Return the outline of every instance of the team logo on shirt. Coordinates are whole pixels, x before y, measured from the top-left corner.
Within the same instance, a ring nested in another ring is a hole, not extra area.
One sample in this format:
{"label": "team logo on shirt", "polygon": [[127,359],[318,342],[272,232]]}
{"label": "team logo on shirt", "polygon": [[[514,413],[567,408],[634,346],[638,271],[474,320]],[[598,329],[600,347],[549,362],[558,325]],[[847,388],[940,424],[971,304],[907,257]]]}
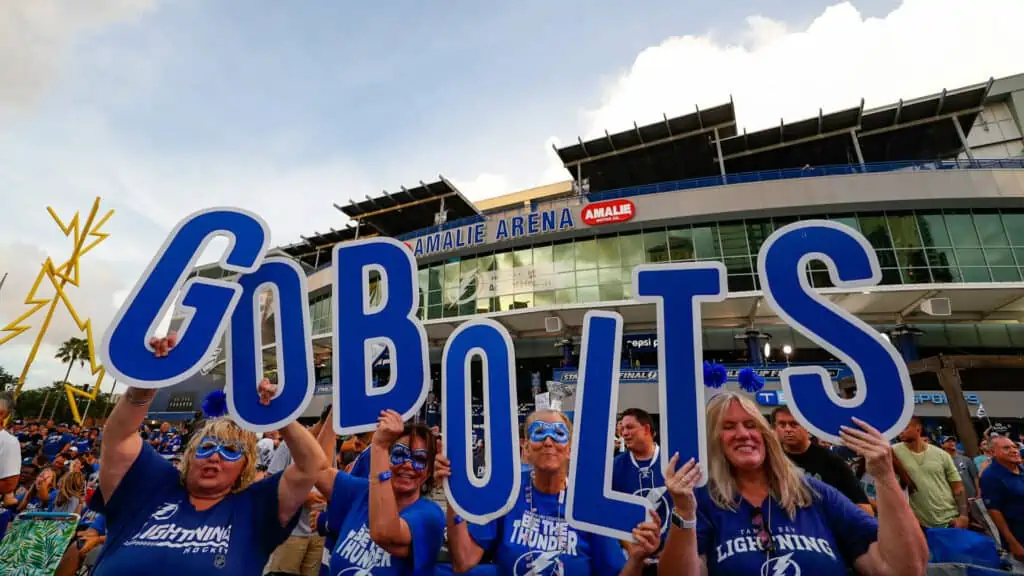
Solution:
{"label": "team logo on shirt", "polygon": [[553,551],[543,552],[537,551],[529,551],[518,558],[515,563],[513,569],[514,576],[564,576],[564,567],[562,563],[558,561],[559,551]]}
{"label": "team logo on shirt", "polygon": [[388,567],[392,565],[391,554],[382,549],[371,539],[368,527],[364,524],[359,530],[350,530],[344,539],[339,541],[335,549],[335,553],[352,566],[338,572],[336,576],[361,576],[365,574],[371,574],[372,569],[378,567]]}
{"label": "team logo on shirt", "polygon": [[670,523],[669,521],[672,508],[670,504],[664,487],[658,487],[653,489],[649,488],[642,488],[632,493],[634,496],[638,496],[647,500],[653,504],[661,522],[661,534],[663,535],[667,533]]}
{"label": "team logo on shirt", "polygon": [[761,576],[801,576],[801,569],[799,565],[792,560],[793,553],[789,553],[782,556],[771,558],[762,564],[760,572]]}
{"label": "team logo on shirt", "polygon": [[160,506],[151,516],[151,520],[162,521],[170,519],[178,510],[179,506],[177,503],[169,502]]}

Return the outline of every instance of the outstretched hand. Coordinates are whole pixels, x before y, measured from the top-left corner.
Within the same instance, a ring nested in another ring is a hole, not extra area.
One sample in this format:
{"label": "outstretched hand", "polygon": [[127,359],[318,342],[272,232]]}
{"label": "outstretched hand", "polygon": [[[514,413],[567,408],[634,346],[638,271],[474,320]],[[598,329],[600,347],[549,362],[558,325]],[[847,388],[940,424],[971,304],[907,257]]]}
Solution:
{"label": "outstretched hand", "polygon": [[381,412],[378,421],[378,426],[373,436],[372,442],[379,446],[390,448],[392,444],[400,438],[404,429],[404,425],[401,416],[398,412],[389,409]]}
{"label": "outstretched hand", "polygon": [[661,520],[656,511],[654,509],[649,510],[650,516],[650,520],[640,523],[631,531],[635,541],[626,545],[630,558],[638,560],[643,560],[653,555],[658,549],[661,543],[660,536],[661,524]]}
{"label": "outstretched hand", "polygon": [[697,508],[696,499],[694,493],[694,488],[700,480],[702,476],[701,470],[696,461],[692,458],[676,470],[679,459],[678,452],[671,457],[664,474],[666,488],[672,497],[675,509],[688,519],[692,518]]}
{"label": "outstretched hand", "polygon": [[876,479],[895,477],[892,449],[889,443],[879,431],[866,422],[854,417],[853,421],[860,429],[846,426],[841,427],[840,436],[845,446],[864,458],[866,472]]}

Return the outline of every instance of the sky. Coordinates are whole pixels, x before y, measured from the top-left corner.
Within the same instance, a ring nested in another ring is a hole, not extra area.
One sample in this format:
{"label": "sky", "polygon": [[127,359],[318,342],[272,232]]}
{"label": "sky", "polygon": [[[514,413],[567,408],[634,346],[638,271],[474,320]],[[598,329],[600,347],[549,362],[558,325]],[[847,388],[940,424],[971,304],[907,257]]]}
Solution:
{"label": "sky", "polygon": [[[45,258],[66,259],[70,243],[50,220],[47,205],[67,219],[102,196],[104,208],[117,211],[106,228],[112,236],[81,261],[81,286],[68,290],[79,313],[92,319],[97,340],[168,232],[185,214],[215,205],[241,206],[267,219],[276,245],[297,241],[301,235],[343,226],[346,218],[330,206],[445,176],[475,200],[569,178],[551,148],[583,139],[734,100],[740,128],[752,130],[859,105],[862,96],[868,108],[1024,72],[1018,41],[1024,2],[1015,0],[943,0],[736,0],[726,3],[655,0],[537,0],[358,3],[185,0],[36,0],[0,3],[0,272],[9,275],[0,292],[0,327],[26,310],[23,301]],[[31,388],[63,379],[66,368],[53,358],[59,343],[79,334],[66,314],[59,310],[26,380]],[[0,346],[0,366],[19,375],[36,334],[32,330]],[[89,372],[75,367],[69,380],[85,384]]]}

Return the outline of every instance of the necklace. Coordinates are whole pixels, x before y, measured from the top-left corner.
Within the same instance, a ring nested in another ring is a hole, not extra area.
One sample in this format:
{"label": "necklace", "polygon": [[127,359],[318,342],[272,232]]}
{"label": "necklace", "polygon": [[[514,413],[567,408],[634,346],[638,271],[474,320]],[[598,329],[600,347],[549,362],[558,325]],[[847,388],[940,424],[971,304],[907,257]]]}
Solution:
{"label": "necklace", "polygon": [[[560,557],[566,547],[568,536],[568,526],[565,522],[563,508],[566,492],[566,488],[563,486],[559,493],[556,514],[556,519],[555,530],[557,531],[556,542],[556,548],[553,555],[554,560],[560,567],[562,564]],[[531,517],[531,522],[536,522],[539,526],[539,520],[540,514],[538,514],[533,502],[533,487],[535,480],[536,472],[531,470],[530,481],[526,488],[526,503],[529,508]]]}

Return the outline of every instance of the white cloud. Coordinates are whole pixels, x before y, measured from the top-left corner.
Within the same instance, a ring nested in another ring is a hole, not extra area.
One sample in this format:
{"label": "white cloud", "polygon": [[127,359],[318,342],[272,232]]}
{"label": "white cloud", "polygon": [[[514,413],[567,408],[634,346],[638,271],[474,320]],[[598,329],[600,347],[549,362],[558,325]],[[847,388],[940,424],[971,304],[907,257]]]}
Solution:
{"label": "white cloud", "polygon": [[154,8],[155,0],[91,0],[87,2],[72,0],[41,0],[19,1],[0,2],[0,110],[6,107],[22,109],[33,104],[60,71],[76,38],[107,25],[136,17]]}
{"label": "white cloud", "polygon": [[692,112],[695,105],[707,107],[727,102],[732,94],[740,127],[754,130],[778,124],[779,120],[794,121],[815,116],[820,107],[826,112],[858,106],[863,96],[867,107],[889,104],[903,98],[913,98],[986,81],[990,76],[999,77],[1024,72],[1019,47],[1019,24],[1024,21],[1024,3],[1019,0],[907,0],[883,18],[864,18],[850,1],[829,7],[802,30],[762,16],[748,17],[745,28],[734,35],[736,43],[710,35],[673,37],[640,53],[633,64],[607,87],[599,104],[584,111],[584,138],[630,128],[635,120],[642,125],[660,119],[663,112],[670,116]]}

